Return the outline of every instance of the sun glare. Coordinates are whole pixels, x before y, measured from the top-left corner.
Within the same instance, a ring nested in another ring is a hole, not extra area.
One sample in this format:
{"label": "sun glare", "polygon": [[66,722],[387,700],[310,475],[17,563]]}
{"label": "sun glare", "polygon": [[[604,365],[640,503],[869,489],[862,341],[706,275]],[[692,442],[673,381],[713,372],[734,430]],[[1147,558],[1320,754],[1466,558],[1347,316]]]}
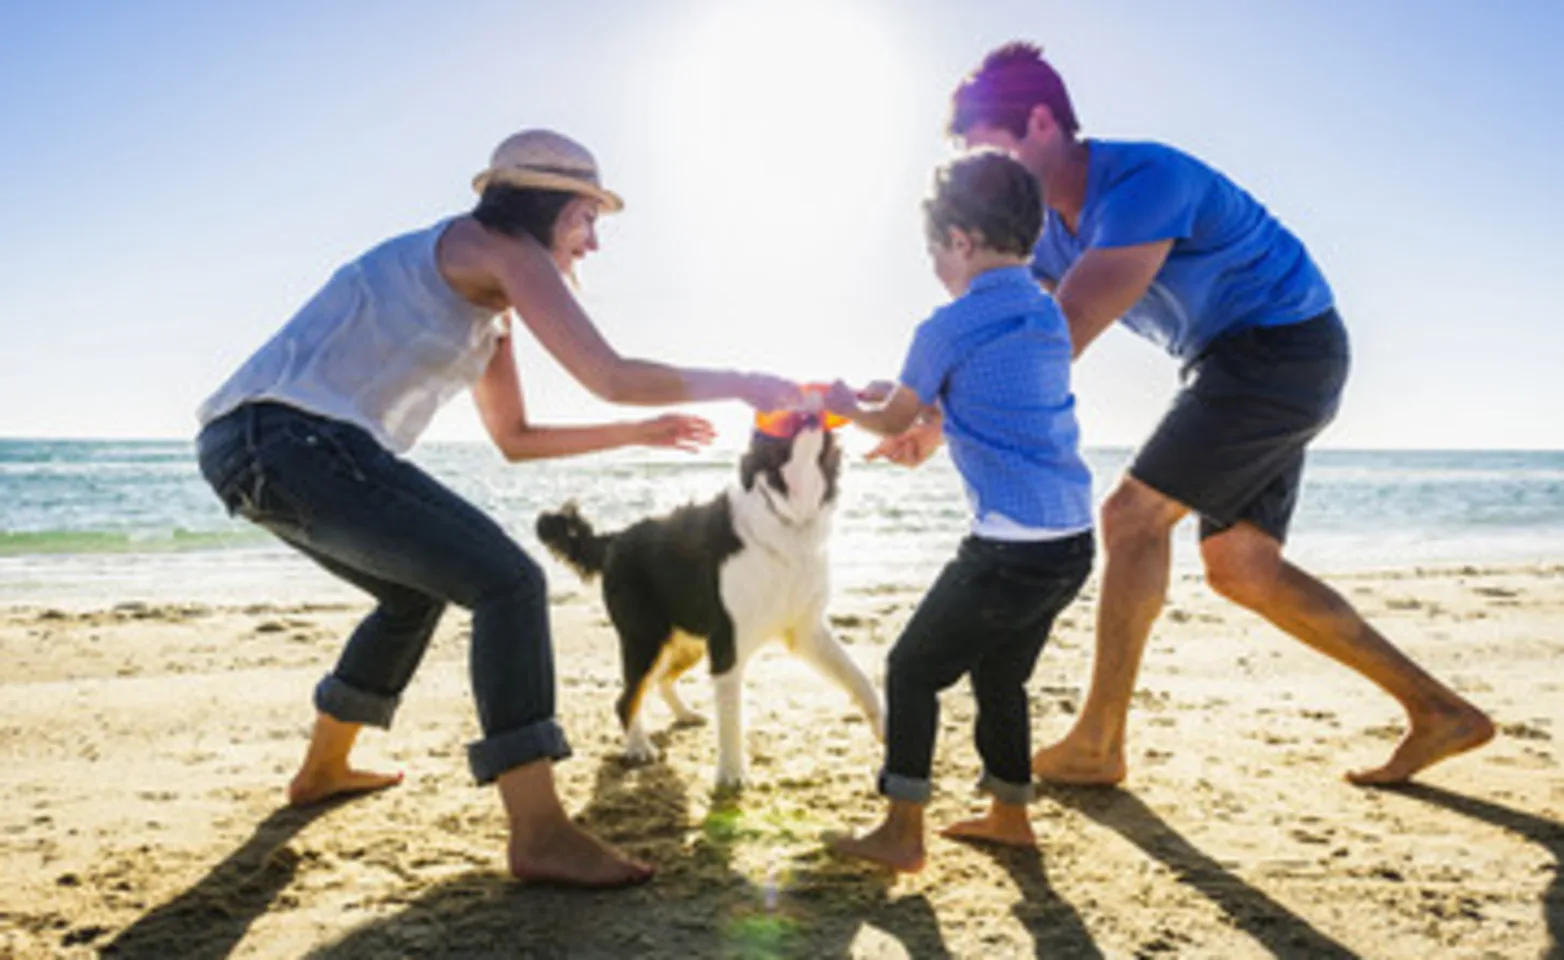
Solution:
{"label": "sun glare", "polygon": [[749,204],[760,204],[762,217],[786,220],[809,212],[788,185],[800,185],[829,203],[849,204],[887,152],[906,144],[908,108],[904,66],[889,23],[872,6],[806,2],[725,3],[709,10],[690,37],[688,54],[680,59],[675,77],[686,141],[705,145],[690,158],[704,181],[725,196],[745,195]]}
{"label": "sun glare", "polygon": [[696,252],[670,265],[669,275],[693,315],[723,315],[728,321],[721,334],[732,354],[792,376],[849,375],[821,361],[820,339],[835,343],[840,362],[843,324],[886,313],[874,306],[885,293],[907,286],[885,273],[887,261],[921,276],[914,213],[923,182],[907,174],[909,150],[934,136],[922,130],[907,38],[889,9],[873,3],[802,2],[726,2],[709,6],[689,23],[662,79],[670,96],[664,142],[678,150],[664,187],[677,202],[678,247]]}

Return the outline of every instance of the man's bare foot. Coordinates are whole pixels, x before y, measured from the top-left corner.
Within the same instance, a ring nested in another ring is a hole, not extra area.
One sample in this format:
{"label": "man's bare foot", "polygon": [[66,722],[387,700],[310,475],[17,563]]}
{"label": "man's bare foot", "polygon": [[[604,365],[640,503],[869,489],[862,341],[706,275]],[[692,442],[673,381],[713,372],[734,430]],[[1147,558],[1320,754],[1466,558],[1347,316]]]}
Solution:
{"label": "man's bare foot", "polygon": [[1059,784],[1088,786],[1092,785],[1111,786],[1121,783],[1125,778],[1127,772],[1122,750],[1101,754],[1090,753],[1079,748],[1068,737],[1058,742],[1035,752],[1031,765],[1034,776],[1041,780]]}
{"label": "man's bare foot", "polygon": [[517,880],[532,883],[552,883],[591,888],[614,888],[640,884],[650,880],[655,871],[652,866],[620,855],[600,840],[568,820],[522,837],[513,832],[508,847],[508,868]]}
{"label": "man's bare foot", "polygon": [[1388,762],[1377,768],[1349,772],[1346,778],[1354,784],[1372,786],[1404,783],[1420,771],[1442,760],[1484,745],[1495,736],[1495,726],[1489,717],[1477,708],[1463,702],[1458,706],[1413,717],[1410,729],[1394,751]]}
{"label": "man's bare foot", "polygon": [[893,835],[894,831],[885,823],[874,830],[861,836],[854,836],[846,834],[829,834],[823,838],[829,848],[840,855],[867,860],[903,873],[917,873],[925,866],[925,852],[921,840],[909,840]]}
{"label": "man's bare foot", "polygon": [[290,783],[287,792],[289,806],[300,807],[315,804],[334,797],[366,793],[388,788],[400,784],[403,779],[403,773],[388,774],[353,769],[345,766],[339,768],[325,769],[306,768],[300,771]]}
{"label": "man's bare foot", "polygon": [[941,835],[951,839],[1026,848],[1035,848],[1037,843],[1036,837],[1024,807],[1001,806],[997,804],[983,816],[951,824],[940,830]]}

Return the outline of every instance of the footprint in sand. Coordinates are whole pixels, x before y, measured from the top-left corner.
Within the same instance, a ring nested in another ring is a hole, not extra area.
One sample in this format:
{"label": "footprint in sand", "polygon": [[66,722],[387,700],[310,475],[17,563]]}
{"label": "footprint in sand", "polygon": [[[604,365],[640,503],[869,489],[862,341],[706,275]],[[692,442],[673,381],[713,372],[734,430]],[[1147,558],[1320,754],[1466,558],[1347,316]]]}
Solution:
{"label": "footprint in sand", "polygon": [[1493,598],[1508,599],[1516,598],[1520,595],[1518,591],[1502,587],[1491,586],[1489,587],[1478,587],[1474,588],[1474,592],[1480,595]]}
{"label": "footprint in sand", "polygon": [[1552,737],[1550,733],[1539,726],[1521,722],[1514,722],[1501,725],[1500,730],[1507,736],[1522,740],[1545,741],[1551,741]]}

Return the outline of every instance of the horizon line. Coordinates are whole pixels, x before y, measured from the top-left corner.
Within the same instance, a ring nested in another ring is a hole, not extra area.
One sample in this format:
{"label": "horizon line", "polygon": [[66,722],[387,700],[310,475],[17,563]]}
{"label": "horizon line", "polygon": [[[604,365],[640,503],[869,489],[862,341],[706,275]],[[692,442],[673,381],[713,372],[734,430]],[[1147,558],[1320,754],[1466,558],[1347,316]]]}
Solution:
{"label": "horizon line", "polygon": [[[1564,453],[1564,446],[1515,447],[1511,446],[1449,446],[1445,447],[1320,445],[1308,447],[1308,452],[1389,453]],[[0,435],[0,443],[120,443],[145,444],[194,443],[195,436],[128,436]],[[485,439],[432,439],[420,442],[415,448],[429,446],[467,446],[492,447],[492,442]],[[1082,451],[1118,451],[1135,449],[1139,443],[1082,444]],[[717,443],[705,449],[714,452],[744,449],[744,444],[728,445]],[[657,452],[656,448],[646,448],[647,452]],[[599,453],[612,453],[617,451],[599,451]]]}

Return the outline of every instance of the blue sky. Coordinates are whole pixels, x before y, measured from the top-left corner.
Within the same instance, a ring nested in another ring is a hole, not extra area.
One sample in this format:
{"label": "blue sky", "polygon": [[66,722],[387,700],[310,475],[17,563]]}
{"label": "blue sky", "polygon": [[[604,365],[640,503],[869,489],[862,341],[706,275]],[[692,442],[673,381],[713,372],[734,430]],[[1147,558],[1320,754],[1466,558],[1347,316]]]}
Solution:
{"label": "blue sky", "polygon": [[[931,166],[949,154],[939,128],[950,86],[993,45],[1017,37],[1041,41],[1068,81],[1088,135],[1169,141],[1207,159],[1250,189],[1304,239],[1330,276],[1354,339],[1355,365],[1344,412],[1323,443],[1349,447],[1564,447],[1564,323],[1554,316],[1563,276],[1549,229],[1563,221],[1564,3],[1380,2],[850,2],[453,2],[55,3],[0,4],[0,436],[188,436],[194,407],[344,260],[379,240],[469,207],[469,180],[498,139],[519,128],[551,125],[589,144],[629,209],[603,224],[603,250],[583,268],[584,302],[621,351],[673,361],[762,368],[805,379],[893,376],[914,324],[942,299],[924,258],[916,208]],[[1077,390],[1088,444],[1132,444],[1152,427],[1175,382],[1174,363],[1126,334],[1111,335],[1078,367]],[[540,420],[577,421],[622,414],[591,399],[528,343],[520,349],[529,407]],[[468,401],[455,400],[430,433],[451,440],[481,435]],[[737,443],[745,415],[731,405],[704,408]]]}

